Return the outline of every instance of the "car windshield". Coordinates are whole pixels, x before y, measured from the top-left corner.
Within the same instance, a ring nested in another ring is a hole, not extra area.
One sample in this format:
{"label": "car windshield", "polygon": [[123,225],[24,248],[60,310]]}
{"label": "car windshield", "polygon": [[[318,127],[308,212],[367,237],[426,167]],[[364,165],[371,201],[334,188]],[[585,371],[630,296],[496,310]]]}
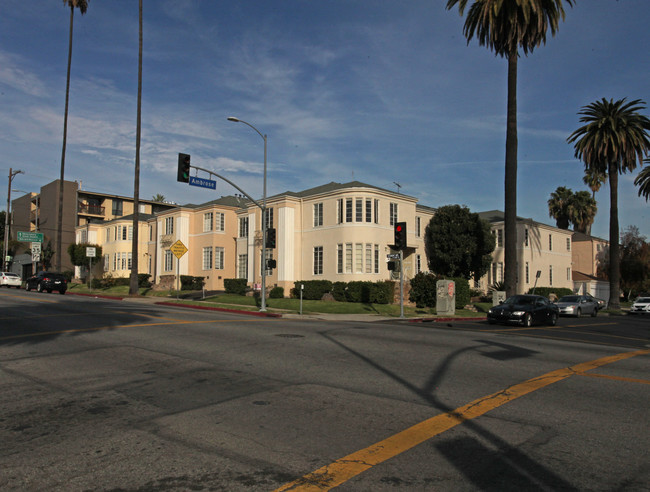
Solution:
{"label": "car windshield", "polygon": [[3,275],[7,277],[20,277],[17,274],[13,273],[5,272]]}
{"label": "car windshield", "polygon": [[579,301],[579,297],[577,296],[564,296],[560,298],[558,302],[577,302]]}
{"label": "car windshield", "polygon": [[503,303],[505,304],[522,305],[529,305],[534,304],[536,298],[527,296],[514,296],[509,298]]}
{"label": "car windshield", "polygon": [[642,298],[640,298],[635,302],[640,303],[650,303],[650,297],[646,297]]}

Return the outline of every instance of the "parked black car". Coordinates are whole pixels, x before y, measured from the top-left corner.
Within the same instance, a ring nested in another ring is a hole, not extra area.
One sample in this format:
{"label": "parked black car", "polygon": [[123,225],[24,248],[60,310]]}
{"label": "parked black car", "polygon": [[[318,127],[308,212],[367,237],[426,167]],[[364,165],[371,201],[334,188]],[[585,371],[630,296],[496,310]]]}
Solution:
{"label": "parked black car", "polygon": [[25,289],[28,291],[35,289],[39,292],[45,291],[49,293],[56,289],[61,294],[65,294],[67,287],[67,283],[65,278],[61,273],[42,271],[26,280]]}
{"label": "parked black car", "polygon": [[529,327],[534,323],[541,323],[555,326],[559,316],[559,310],[557,306],[549,301],[546,297],[534,295],[516,295],[508,298],[501,304],[490,309],[487,314],[487,321],[491,324],[495,323],[518,324]]}

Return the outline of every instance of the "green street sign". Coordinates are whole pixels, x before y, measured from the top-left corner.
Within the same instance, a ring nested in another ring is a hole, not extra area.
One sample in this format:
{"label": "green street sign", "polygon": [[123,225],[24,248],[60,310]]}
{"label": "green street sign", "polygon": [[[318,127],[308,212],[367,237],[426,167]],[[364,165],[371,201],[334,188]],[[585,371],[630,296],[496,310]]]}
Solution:
{"label": "green street sign", "polygon": [[43,237],[44,237],[43,233],[33,232],[27,232],[17,231],[17,240],[20,242],[43,242]]}

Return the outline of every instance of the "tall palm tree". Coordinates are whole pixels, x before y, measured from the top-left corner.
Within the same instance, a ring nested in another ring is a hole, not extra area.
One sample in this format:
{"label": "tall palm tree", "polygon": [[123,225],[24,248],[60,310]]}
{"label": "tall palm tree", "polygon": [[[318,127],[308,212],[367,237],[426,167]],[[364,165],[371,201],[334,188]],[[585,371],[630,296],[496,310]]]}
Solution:
{"label": "tall palm tree", "polygon": [[[639,174],[635,179],[634,184],[639,186],[638,196],[645,196],[646,200],[650,199],[650,167],[645,167]],[[650,158],[645,159],[645,163],[650,165]]]}
{"label": "tall palm tree", "polygon": [[549,216],[555,219],[557,227],[561,229],[568,229],[570,224],[571,213],[570,209],[574,194],[570,188],[563,187],[559,187],[551,194],[551,198],[548,200]]}
{"label": "tall palm tree", "polygon": [[582,107],[578,114],[581,115],[580,122],[585,123],[568,137],[568,143],[574,143],[575,157],[583,161],[586,169],[595,169],[607,175],[610,188],[610,221],[609,232],[610,254],[609,276],[610,288],[609,306],[614,309],[620,309],[620,259],[618,205],[618,174],[635,170],[637,162],[643,166],[643,158],[650,150],[650,138],[648,134],[650,127],[650,119],[638,112],[645,108],[644,102],[639,99],[627,102],[625,98],[617,101],[603,99]]}
{"label": "tall palm tree", "polygon": [[163,194],[157,193],[156,195],[152,196],[152,201],[164,203],[166,199],[166,198]]}
{"label": "tall palm tree", "polygon": [[136,134],[136,146],[135,165],[134,188],[134,206],[133,223],[132,246],[132,264],[130,276],[130,285],[129,292],[132,296],[138,294],[138,273],[139,267],[138,256],[139,226],[139,186],[140,164],[141,121],[142,76],[143,31],[143,1],[139,0],[139,51],[138,74],[137,113]]}
{"label": "tall palm tree", "polygon": [[590,235],[591,231],[591,227],[594,221],[595,216],[597,212],[597,202],[592,196],[590,192],[582,190],[575,193],[572,198],[569,208],[570,220],[573,224],[573,230],[585,234]]}
{"label": "tall palm tree", "polygon": [[592,196],[595,200],[595,193],[599,191],[601,187],[607,180],[606,174],[600,172],[596,169],[590,169],[585,171],[585,175],[583,177],[583,182],[592,190]]}
{"label": "tall palm tree", "polygon": [[[553,36],[557,32],[559,23],[565,16],[562,0],[473,0],[465,22],[463,32],[469,43],[476,34],[479,44],[486,46],[500,56],[507,59],[508,66],[507,127],[506,131],[504,227],[505,233],[505,283],[507,295],[515,294],[517,285],[517,232],[516,228],[517,204],[517,99],[516,91],[517,83],[517,63],[520,49],[527,54],[546,41],[546,34],[549,27]],[[469,0],[448,0],[446,7],[448,10],[457,5],[462,16]],[[574,0],[564,0],[570,7]]]}
{"label": "tall palm tree", "polygon": [[63,4],[70,7],[69,36],[69,42],[65,101],[63,139],[60,172],[59,195],[57,226],[57,231],[55,261],[55,265],[58,269],[62,269],[61,257],[63,225],[62,227],[63,217],[64,170],[65,166],[65,158],[67,139],[67,130],[71,65],[73,30],[74,9],[78,8],[82,15],[86,13],[89,0],[63,0]]}

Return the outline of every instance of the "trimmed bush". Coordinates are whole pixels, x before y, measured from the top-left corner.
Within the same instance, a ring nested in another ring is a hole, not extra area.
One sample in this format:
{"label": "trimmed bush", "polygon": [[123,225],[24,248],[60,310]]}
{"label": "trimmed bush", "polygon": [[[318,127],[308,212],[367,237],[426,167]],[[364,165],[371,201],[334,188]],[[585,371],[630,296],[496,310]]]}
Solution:
{"label": "trimmed bush", "polygon": [[313,280],[311,281],[298,281],[294,283],[294,287],[291,292],[292,297],[296,298],[300,297],[300,284],[304,285],[302,296],[304,300],[318,300],[322,299],[323,295],[330,292],[332,288],[332,282],[328,280]]}
{"label": "trimmed bush", "polygon": [[460,277],[450,279],[455,282],[455,309],[462,309],[471,302],[471,293],[468,280],[464,278]]}
{"label": "trimmed bush", "polygon": [[370,302],[378,304],[389,304],[393,302],[394,296],[395,282],[389,281],[380,281],[372,284],[370,294]]}
{"label": "trimmed bush", "polygon": [[345,302],[347,301],[346,297],[346,293],[347,283],[345,282],[339,281],[333,283],[331,293],[335,300],[339,302]]}
{"label": "trimmed bush", "polygon": [[151,285],[150,279],[151,275],[149,274],[138,274],[138,287],[143,288],[150,288],[152,284]]}
{"label": "trimmed bush", "polygon": [[[535,287],[535,294],[538,295],[544,296],[548,298],[550,297],[550,294],[555,294],[558,298],[567,295],[572,295],[573,291],[569,288],[547,287]],[[530,288],[528,292],[529,294],[533,294],[533,288]]]}
{"label": "trimmed bush", "polygon": [[416,303],[417,308],[431,307],[435,307],[436,303],[436,282],[440,278],[431,273],[420,272],[413,277],[410,281],[409,301]]}
{"label": "trimmed bush", "polygon": [[225,293],[230,294],[245,295],[247,288],[247,280],[244,278],[236,278],[234,279],[224,279],[224,283]]}
{"label": "trimmed bush", "polygon": [[284,298],[284,288],[279,286],[277,286],[272,289],[271,290],[269,294],[269,298],[277,299],[281,299]]}

